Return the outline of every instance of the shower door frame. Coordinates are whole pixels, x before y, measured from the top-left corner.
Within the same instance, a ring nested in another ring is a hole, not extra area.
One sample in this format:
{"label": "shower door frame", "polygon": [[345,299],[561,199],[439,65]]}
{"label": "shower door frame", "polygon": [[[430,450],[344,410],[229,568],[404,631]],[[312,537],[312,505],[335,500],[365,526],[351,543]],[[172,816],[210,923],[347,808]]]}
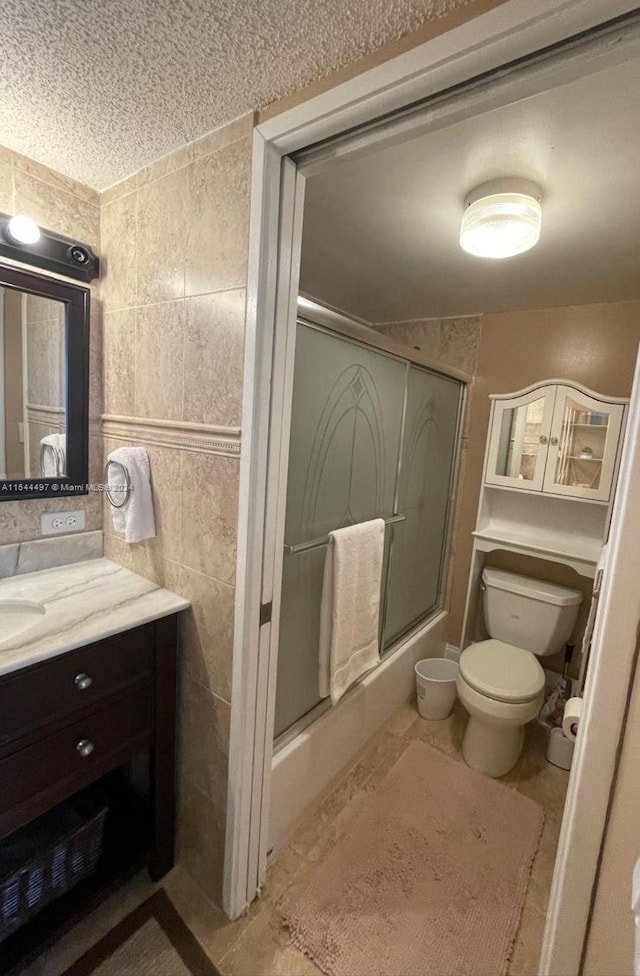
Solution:
{"label": "shower door frame", "polygon": [[[435,605],[396,636],[387,648],[382,640],[380,651],[380,663],[391,657],[412,634],[444,609],[443,604],[446,594],[450,554],[449,549],[454,522],[453,503],[458,487],[464,429],[467,419],[468,391],[471,378],[468,373],[430,358],[417,350],[406,347],[383,334],[377,333],[371,326],[312,301],[302,295],[298,297],[296,323],[326,334],[332,335],[358,346],[375,350],[394,359],[438,376],[448,378],[460,383],[455,434],[455,449],[449,478],[449,494],[440,564],[438,592]],[[329,698],[319,701],[274,738],[273,749],[275,753],[332,707]],[[401,437],[397,467],[394,512],[398,507],[399,475],[403,445]],[[384,619],[387,599],[381,615]],[[388,598],[388,591],[385,584],[385,597]],[[406,389],[403,413],[406,408]],[[353,684],[358,685],[362,678]]]}
{"label": "shower door frame", "polygon": [[[478,0],[427,26],[424,43],[271,117],[264,115],[254,131],[243,406],[243,449],[241,459],[232,698],[223,905],[230,918],[242,914],[262,887],[266,868],[266,845],[272,753],[278,625],[287,469],[288,442],[305,174],[288,156],[416,103],[492,72],[503,94],[512,84],[513,99],[523,97],[517,79],[504,79],[501,68],[637,10],[637,0],[608,0],[606,16],[598,0]],[[564,875],[553,905],[554,917],[566,916],[564,926],[547,925],[541,972],[552,974],[557,958],[572,964],[562,972],[579,971],[606,810],[592,808],[580,815],[593,817],[595,826],[580,849],[585,864],[579,878]],[[582,778],[601,774],[611,785],[621,725],[609,718],[593,762],[580,768]],[[305,160],[305,173],[328,164],[345,151],[339,144],[321,158]],[[396,137],[419,131],[417,117],[410,115],[395,122]],[[620,667],[610,679],[621,697],[628,691],[628,668]],[[363,149],[375,143],[376,131],[358,137]],[[566,838],[557,858],[567,860],[573,838]],[[605,708],[594,687],[592,709]],[[567,58],[566,81],[572,77],[572,59]],[[560,83],[555,69],[553,87]]]}

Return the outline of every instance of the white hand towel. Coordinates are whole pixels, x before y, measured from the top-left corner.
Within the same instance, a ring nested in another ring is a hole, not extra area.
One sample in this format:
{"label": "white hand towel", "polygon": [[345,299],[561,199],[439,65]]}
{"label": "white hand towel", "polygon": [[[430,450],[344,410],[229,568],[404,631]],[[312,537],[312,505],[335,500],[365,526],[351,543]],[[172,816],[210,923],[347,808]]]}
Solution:
{"label": "white hand towel", "polygon": [[60,477],[66,475],[66,435],[63,433],[53,433],[44,437],[40,440],[41,450],[41,477]]}
{"label": "white hand towel", "polygon": [[[118,533],[124,534],[127,524],[124,511],[127,499],[127,473],[123,463],[122,467],[119,463],[107,466],[107,477],[111,508],[113,529]],[[113,455],[118,455],[116,450],[108,457],[107,462],[112,459],[118,461]],[[111,499],[116,502],[116,505],[111,504]]]}
{"label": "white hand towel", "polygon": [[[116,462],[128,471],[131,487],[127,494],[127,498],[123,506],[119,508],[112,507],[112,515],[113,525],[116,532],[124,533],[124,542],[133,543],[156,536],[156,531],[150,477],[150,465],[147,451],[142,447],[127,447],[117,449],[109,454],[107,460]],[[109,484],[115,486],[124,485],[126,480],[122,471],[114,464],[108,467]],[[114,497],[121,497],[121,493],[114,491]]]}
{"label": "white hand towel", "polygon": [[320,622],[319,679],[321,697],[331,696],[331,703],[335,704],[354,681],[379,663],[379,625],[381,582],[384,546],[385,524],[381,518],[370,521],[330,532],[325,561]]}

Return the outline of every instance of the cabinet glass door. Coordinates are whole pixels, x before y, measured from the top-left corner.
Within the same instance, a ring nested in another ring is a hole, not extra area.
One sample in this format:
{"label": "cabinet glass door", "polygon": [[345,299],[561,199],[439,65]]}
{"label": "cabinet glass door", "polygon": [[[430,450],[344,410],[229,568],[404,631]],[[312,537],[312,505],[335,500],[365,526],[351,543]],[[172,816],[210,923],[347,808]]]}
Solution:
{"label": "cabinet glass door", "polygon": [[555,388],[537,390],[523,396],[506,400],[496,400],[491,426],[492,431],[486,477],[487,483],[536,490],[542,490],[554,402]]}
{"label": "cabinet glass door", "polygon": [[606,501],[610,495],[624,408],[621,404],[605,403],[568,387],[560,386],[558,390],[549,446],[549,457],[545,474],[544,491]]}

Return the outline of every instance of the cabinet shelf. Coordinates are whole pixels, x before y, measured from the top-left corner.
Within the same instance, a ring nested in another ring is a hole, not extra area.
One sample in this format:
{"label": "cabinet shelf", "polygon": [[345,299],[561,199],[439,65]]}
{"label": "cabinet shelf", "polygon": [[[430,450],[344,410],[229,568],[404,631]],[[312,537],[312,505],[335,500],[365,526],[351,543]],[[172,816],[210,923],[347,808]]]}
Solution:
{"label": "cabinet shelf", "polygon": [[596,461],[602,464],[603,458],[588,457],[584,456],[567,455],[567,459],[571,460],[584,461]]}
{"label": "cabinet shelf", "polygon": [[601,550],[601,540],[577,540],[570,545],[558,546],[557,539],[538,537],[534,543],[529,535],[524,533],[520,534],[514,531],[502,532],[476,530],[472,534],[480,544],[479,548],[498,548],[522,551],[544,558],[556,560],[571,564],[579,563],[583,568],[596,566]]}
{"label": "cabinet shelf", "polygon": [[[517,487],[509,485],[485,484],[484,488],[490,492],[496,492],[515,493],[519,495],[524,495],[534,498],[541,498],[569,503],[576,503],[576,497],[565,493],[542,492],[539,490],[525,486],[531,483],[524,480]],[[604,507],[608,506],[608,501],[602,499],[585,497],[579,499],[580,504]]]}
{"label": "cabinet shelf", "polygon": [[109,811],[106,820],[102,854],[95,871],[70,890],[47,906],[24,925],[6,938],[2,944],[3,972],[21,969],[96,907],[119,887],[145,866],[148,860],[152,834],[152,821],[149,809],[127,783],[121,773],[117,771],[107,774],[97,785],[106,800]]}

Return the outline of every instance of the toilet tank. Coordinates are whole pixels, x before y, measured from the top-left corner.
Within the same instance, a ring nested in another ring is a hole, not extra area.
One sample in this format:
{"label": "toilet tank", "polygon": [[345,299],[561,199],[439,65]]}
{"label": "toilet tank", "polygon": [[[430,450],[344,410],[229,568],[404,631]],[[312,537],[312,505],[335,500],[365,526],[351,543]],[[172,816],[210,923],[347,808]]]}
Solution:
{"label": "toilet tank", "polygon": [[482,576],[484,586],[483,599],[485,622],[490,637],[521,647],[532,652],[539,657],[551,655],[561,650],[572,632],[583,595],[581,591],[495,568],[485,567]]}

